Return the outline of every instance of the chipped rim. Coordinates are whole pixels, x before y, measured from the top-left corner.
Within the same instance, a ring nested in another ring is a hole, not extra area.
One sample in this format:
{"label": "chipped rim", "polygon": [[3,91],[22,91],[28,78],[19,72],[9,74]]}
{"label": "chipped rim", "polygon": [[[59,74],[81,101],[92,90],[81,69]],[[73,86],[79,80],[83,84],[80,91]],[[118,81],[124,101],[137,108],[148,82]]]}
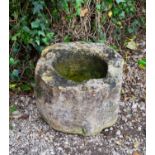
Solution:
{"label": "chipped rim", "polygon": [[[52,83],[53,78],[55,80],[59,77],[61,77],[63,81],[62,82],[66,82],[66,81],[71,84],[68,85],[67,83],[65,86],[62,86],[63,87],[72,87],[84,85],[88,87],[89,87],[90,82],[92,87],[92,83],[97,83],[101,84],[105,83],[110,84],[114,82],[120,82],[120,76],[117,72],[117,70],[121,70],[121,74],[123,71],[123,67],[124,61],[120,54],[118,53],[112,48],[102,43],[94,43],[76,42],[71,42],[69,43],[57,43],[47,47],[43,50],[41,55],[41,59],[45,58],[45,62],[47,61],[47,57],[49,53],[53,55],[55,50],[66,50],[71,51],[72,48],[72,52],[78,52],[82,49],[85,52],[90,52],[90,54],[99,56],[102,59],[107,63],[108,67],[107,74],[105,78],[92,79],[86,80],[82,82],[78,83],[68,79],[67,80],[57,73],[57,72],[52,65],[50,74],[49,79],[45,80],[43,76],[43,74],[45,74],[48,72],[45,72],[41,75],[38,74],[38,69],[39,71],[40,67],[39,63],[41,60],[38,61],[35,71],[35,75],[39,75],[44,82],[49,85],[50,81]],[[53,86],[55,86],[54,84],[53,82]],[[60,82],[60,87],[61,85],[61,83]]]}

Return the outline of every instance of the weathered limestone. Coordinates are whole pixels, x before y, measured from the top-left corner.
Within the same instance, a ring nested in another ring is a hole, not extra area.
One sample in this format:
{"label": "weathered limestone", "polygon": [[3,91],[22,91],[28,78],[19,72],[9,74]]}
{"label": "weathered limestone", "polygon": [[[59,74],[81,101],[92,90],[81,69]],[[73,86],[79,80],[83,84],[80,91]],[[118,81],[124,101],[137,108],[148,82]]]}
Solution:
{"label": "weathered limestone", "polygon": [[37,100],[37,106],[39,110],[43,117],[51,127],[59,131],[70,133],[85,135],[85,136],[94,135],[102,131],[102,129],[106,128],[113,125],[116,122],[118,114],[120,93],[122,80],[122,76],[123,60],[119,54],[112,49],[105,45],[100,43],[90,43],[74,42],[72,43],[58,43],[50,46],[43,50],[42,55],[38,62],[36,67],[35,74],[36,84],[35,93]]}

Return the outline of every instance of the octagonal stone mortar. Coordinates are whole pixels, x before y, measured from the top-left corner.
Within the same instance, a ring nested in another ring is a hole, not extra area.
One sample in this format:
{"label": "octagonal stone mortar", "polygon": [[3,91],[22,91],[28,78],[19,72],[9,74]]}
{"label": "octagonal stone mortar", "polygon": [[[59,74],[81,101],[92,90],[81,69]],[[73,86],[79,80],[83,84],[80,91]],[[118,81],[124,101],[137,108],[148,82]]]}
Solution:
{"label": "octagonal stone mortar", "polygon": [[41,114],[46,121],[50,126],[56,130],[68,133],[78,134],[86,136],[95,135],[100,132],[105,128],[112,126],[116,122],[118,115],[120,94],[122,81],[123,60],[121,56],[111,48],[104,44],[98,43],[92,43],[72,42],[70,43],[57,43],[50,46],[44,49],[42,53],[41,57],[38,61],[35,71],[35,79],[36,81],[35,94],[37,101],[37,106]]}

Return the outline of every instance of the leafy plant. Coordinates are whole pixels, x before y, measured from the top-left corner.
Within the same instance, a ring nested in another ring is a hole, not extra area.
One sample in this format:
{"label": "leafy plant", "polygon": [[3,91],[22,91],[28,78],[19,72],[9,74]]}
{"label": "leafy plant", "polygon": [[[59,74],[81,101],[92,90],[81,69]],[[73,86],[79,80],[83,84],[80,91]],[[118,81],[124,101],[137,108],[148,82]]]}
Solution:
{"label": "leafy plant", "polygon": [[145,69],[146,67],[146,59],[140,59],[139,61],[138,59],[138,64],[140,68]]}
{"label": "leafy plant", "polygon": [[[124,40],[136,34],[145,32],[145,1],[136,0],[101,0],[97,1],[87,0],[49,0],[51,1],[43,0],[30,0],[26,1],[22,0],[10,0],[10,10],[9,22],[10,30],[10,56],[9,60],[10,70],[10,90],[13,91],[18,90],[18,92],[30,92],[33,88],[30,83],[34,83],[34,71],[37,60],[39,57],[43,48],[51,43],[64,41],[65,42],[74,41],[81,40],[79,41],[96,42],[107,42],[111,45],[114,45],[116,49],[121,49],[124,45]],[[130,49],[136,47],[133,41],[128,41],[128,45],[127,45]]]}
{"label": "leafy plant", "polygon": [[[22,1],[15,0],[11,0],[10,3],[10,36],[10,56],[9,60],[10,68],[10,81],[12,85],[16,82],[20,83],[20,86],[18,83],[18,87],[21,86],[21,90],[26,92],[30,91],[30,86],[27,84],[22,83],[24,82],[28,83],[34,80],[34,69],[36,61],[40,54],[43,48],[48,45],[52,42],[54,38],[54,34],[51,30],[50,27],[50,23],[48,15],[45,12],[47,5],[44,0],[31,0],[26,2]],[[16,87],[12,87],[10,88],[11,90],[16,88],[17,86]]]}

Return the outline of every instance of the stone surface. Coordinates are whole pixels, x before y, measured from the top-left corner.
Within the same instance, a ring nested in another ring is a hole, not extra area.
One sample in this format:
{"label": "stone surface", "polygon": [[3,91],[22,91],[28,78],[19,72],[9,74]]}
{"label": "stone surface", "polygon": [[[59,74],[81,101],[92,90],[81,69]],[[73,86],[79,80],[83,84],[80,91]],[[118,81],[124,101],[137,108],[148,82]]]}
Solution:
{"label": "stone surface", "polygon": [[37,106],[41,114],[48,124],[53,128],[59,131],[70,133],[79,134],[88,136],[90,135],[94,135],[102,131],[102,129],[106,128],[113,125],[116,122],[118,114],[120,93],[122,81],[122,76],[123,60],[120,55],[106,45],[98,43],[84,43],[77,42],[73,43],[58,43],[50,46],[45,49],[42,53],[42,55],[37,64],[35,72],[36,86],[35,90],[35,94],[37,101]]}

